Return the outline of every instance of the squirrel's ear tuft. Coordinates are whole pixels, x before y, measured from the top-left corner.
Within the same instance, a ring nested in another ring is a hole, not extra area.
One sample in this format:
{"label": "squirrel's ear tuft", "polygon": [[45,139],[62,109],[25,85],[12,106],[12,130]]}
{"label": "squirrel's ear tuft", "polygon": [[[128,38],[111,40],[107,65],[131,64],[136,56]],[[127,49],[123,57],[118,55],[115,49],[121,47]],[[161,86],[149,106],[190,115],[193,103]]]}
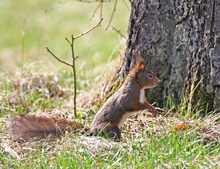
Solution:
{"label": "squirrel's ear tuft", "polygon": [[136,59],[140,57],[140,55],[138,51],[136,50],[134,50],[132,51],[133,57],[137,58]]}
{"label": "squirrel's ear tuft", "polygon": [[145,64],[141,62],[139,65],[138,70],[144,70],[145,68]]}
{"label": "squirrel's ear tuft", "polygon": [[136,60],[136,64],[138,64],[142,62],[145,63],[144,59],[140,53],[138,52],[136,51],[138,50],[133,50],[133,56]]}
{"label": "squirrel's ear tuft", "polygon": [[138,55],[138,51],[137,50],[133,50],[132,53],[134,56]]}

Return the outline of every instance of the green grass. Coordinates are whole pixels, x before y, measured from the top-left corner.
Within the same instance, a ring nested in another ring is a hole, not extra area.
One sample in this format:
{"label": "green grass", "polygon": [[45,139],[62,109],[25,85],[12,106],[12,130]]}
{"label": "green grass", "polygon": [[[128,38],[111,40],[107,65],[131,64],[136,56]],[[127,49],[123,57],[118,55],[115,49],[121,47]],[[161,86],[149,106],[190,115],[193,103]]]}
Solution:
{"label": "green grass", "polygon": [[[3,71],[8,70],[9,67],[19,67],[25,64],[29,64],[35,61],[40,62],[52,71],[56,71],[60,69],[64,69],[69,70],[69,68],[56,61],[46,50],[47,46],[58,56],[67,62],[71,63],[71,55],[69,45],[65,39],[65,37],[70,38],[72,34],[77,35],[87,30],[96,24],[100,19],[100,11],[98,10],[95,16],[91,18],[95,9],[96,9],[99,3],[84,3],[72,0],[73,1],[65,1],[65,3],[59,3],[59,0],[51,2],[47,1],[28,2],[24,0],[18,2],[10,1],[1,1],[0,4],[1,25],[0,30],[1,37],[0,42],[0,70]],[[110,27],[107,31],[105,29],[110,19],[111,13],[115,4],[108,2],[109,3],[104,3],[102,15],[104,19],[100,27],[96,28],[95,30],[75,41],[75,53],[79,58],[76,63],[78,73],[85,72],[84,76],[91,78],[93,78],[100,74],[103,70],[103,68],[113,53],[113,59],[117,56],[120,49],[121,37],[120,39],[119,34]],[[118,3],[117,10],[112,21],[111,25],[122,32],[126,36],[129,15],[130,11],[123,2],[119,1]],[[46,9],[50,9],[46,13]]]}
{"label": "green grass", "polygon": [[[172,100],[168,100],[166,113],[162,113],[158,118],[152,118],[145,112],[140,113],[137,118],[133,117],[133,120],[126,123],[123,129],[123,139],[119,142],[115,142],[107,139],[82,135],[80,131],[75,133],[66,133],[62,138],[54,140],[28,141],[14,141],[11,137],[9,133],[5,131],[6,119],[9,115],[14,116],[24,113],[40,113],[45,112],[51,114],[57,113],[64,117],[71,115],[73,111],[73,107],[71,99],[72,92],[71,85],[71,81],[62,82],[64,79],[61,73],[48,74],[33,72],[24,68],[22,72],[16,72],[16,76],[13,74],[5,74],[4,81],[0,83],[0,87],[2,92],[0,98],[1,105],[0,112],[0,168],[98,168],[194,168],[219,168],[220,151],[219,140],[220,131],[219,130],[220,114],[208,115],[202,118],[197,116],[186,116],[187,113],[182,112],[177,114],[170,112],[174,108],[182,108],[173,104]],[[95,112],[92,110],[78,112],[78,119],[87,126],[90,124]],[[188,130],[181,130],[173,131],[170,127],[181,124],[188,126]],[[51,96],[51,92],[58,95]],[[61,90],[65,91],[60,95]],[[61,88],[56,90],[59,85]]]}
{"label": "green grass", "polygon": [[[45,10],[60,2],[60,0],[51,2],[47,1],[29,1],[21,0],[17,2],[10,0],[1,0],[0,5],[1,24],[0,31],[1,36],[0,41],[0,124],[0,168],[126,168],[216,168],[220,167],[219,125],[220,119],[220,114],[208,115],[204,117],[192,116],[192,112],[186,109],[187,102],[182,105],[175,105],[169,97],[167,100],[166,111],[157,118],[152,118],[144,111],[137,117],[133,117],[125,125],[123,129],[123,138],[119,143],[107,139],[82,135],[80,131],[76,133],[67,133],[59,139],[54,140],[26,141],[14,141],[5,129],[7,118],[13,116],[24,113],[41,113],[58,114],[64,117],[71,117],[73,110],[72,98],[73,92],[72,72],[69,68],[56,61],[46,50],[46,46],[67,62],[71,61],[70,49],[64,38],[79,34],[95,25],[100,20],[99,11],[91,21],[90,19],[98,3],[81,3],[74,0],[59,4],[46,12]],[[115,3],[105,3],[103,10],[104,19],[102,26],[85,36],[75,41],[75,54],[81,56],[77,60],[77,89],[78,96],[97,100],[92,94],[93,90],[101,90],[100,85],[95,85],[97,76],[102,75],[104,71],[108,69],[108,59],[112,60],[118,55],[118,51],[124,47],[120,47],[121,40],[118,33],[110,29],[106,32],[106,28]],[[126,35],[126,31],[130,12],[122,1],[118,1],[118,5],[112,25]],[[78,111],[78,120],[88,127],[94,115],[94,106]],[[172,131],[170,127],[182,124],[188,126],[187,130]],[[102,81],[109,80],[109,77],[102,77]],[[88,88],[94,89],[89,92]],[[25,33],[22,39],[22,32]]]}
{"label": "green grass", "polygon": [[[37,148],[37,150],[32,152],[30,151],[28,156],[21,160],[14,158],[8,153],[3,153],[3,158],[0,160],[5,168],[30,168],[34,166],[36,168],[116,168],[120,167],[125,168],[188,168],[219,168],[219,159],[220,147],[216,144],[201,144],[201,140],[199,140],[197,135],[195,134],[191,136],[187,134],[187,132],[170,132],[163,136],[156,136],[148,135],[142,136],[126,143],[115,143],[110,141],[102,140],[103,145],[96,145],[98,150],[91,149],[86,145],[82,144],[83,140],[74,136],[70,138],[72,146],[68,142],[67,146],[61,145],[58,152],[54,150],[60,145],[53,146],[52,150],[45,152],[48,147],[47,145],[41,147],[41,149]],[[107,146],[113,144],[110,148]],[[53,144],[60,144],[58,142]],[[93,141],[97,141],[94,138]],[[96,142],[93,142],[95,146]],[[97,144],[100,144],[98,141]]]}
{"label": "green grass", "polygon": [[[4,99],[0,100],[4,109],[1,108],[0,133],[1,142],[0,151],[0,167],[3,168],[92,168],[170,168],[219,168],[220,164],[219,128],[220,114],[210,115],[206,117],[200,118],[193,116],[185,116],[181,114],[163,113],[157,118],[150,117],[144,112],[140,113],[137,119],[133,117],[133,120],[126,123],[123,129],[123,139],[119,142],[115,142],[107,139],[96,137],[90,137],[82,135],[80,131],[76,133],[67,133],[61,138],[56,140],[26,141],[22,142],[14,141],[4,129],[7,115],[14,116],[25,112],[24,105],[28,105],[29,112],[36,113],[60,113],[64,118],[72,113],[72,106],[67,106],[71,101],[67,92],[60,96],[49,97],[47,93],[41,92],[41,90],[35,91],[37,83],[32,83],[33,87],[29,90],[16,90],[13,85],[6,82],[3,87]],[[88,127],[94,115],[93,110],[89,112],[78,112],[80,121]],[[38,76],[42,81],[41,88],[45,89],[53,83],[52,76],[41,78]],[[183,130],[172,131],[171,127],[180,124],[184,124],[190,128]],[[8,104],[12,93],[14,98],[22,95],[22,102],[16,102]],[[11,78],[15,77],[11,74]],[[62,87],[65,85],[60,83]]]}

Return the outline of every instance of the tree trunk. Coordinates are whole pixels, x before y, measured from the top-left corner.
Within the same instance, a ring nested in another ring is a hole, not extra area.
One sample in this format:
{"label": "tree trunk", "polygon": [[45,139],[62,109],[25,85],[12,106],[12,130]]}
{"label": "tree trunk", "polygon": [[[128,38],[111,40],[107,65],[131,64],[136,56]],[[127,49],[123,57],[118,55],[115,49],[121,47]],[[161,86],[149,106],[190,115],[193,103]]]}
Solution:
{"label": "tree trunk", "polygon": [[129,24],[127,45],[123,69],[124,76],[128,73],[133,64],[132,55],[132,50],[135,49],[139,50],[147,62],[148,67],[159,76],[162,81],[159,86],[147,92],[147,97],[150,102],[155,101],[161,106],[165,106],[167,98],[170,97],[174,103],[180,103],[183,97],[188,100],[188,104],[193,105],[199,110],[220,110],[220,0],[200,0],[196,1],[180,0],[134,0],[132,3],[132,10]]}

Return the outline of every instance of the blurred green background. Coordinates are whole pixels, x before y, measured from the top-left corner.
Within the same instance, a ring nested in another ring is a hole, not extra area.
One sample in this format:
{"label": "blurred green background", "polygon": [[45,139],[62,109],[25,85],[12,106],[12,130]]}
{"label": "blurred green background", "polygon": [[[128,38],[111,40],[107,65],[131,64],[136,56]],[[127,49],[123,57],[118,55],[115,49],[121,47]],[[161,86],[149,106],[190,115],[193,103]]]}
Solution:
{"label": "blurred green background", "polygon": [[[59,0],[49,1],[37,0],[33,1],[21,0],[0,0],[0,36],[0,72],[11,71],[15,71],[16,69],[34,62],[39,66],[47,69],[45,70],[53,71],[66,69],[71,72],[71,69],[57,61],[46,51],[46,47],[49,47],[51,51],[65,61],[71,63],[71,56],[69,44],[66,42],[65,37],[70,38],[72,34],[77,35],[87,30],[98,23],[100,19],[100,7],[93,17],[94,12],[100,3],[98,2],[91,3],[81,2],[74,0],[61,1]],[[111,26],[115,27],[126,37],[130,11],[130,2],[122,0],[124,1],[118,1],[116,10],[110,26],[107,31],[106,28],[111,17],[112,12],[114,8],[115,1],[107,2],[103,3],[102,16],[104,19],[100,27],[97,28],[88,34],[75,41],[75,54],[80,57],[77,60],[77,66],[78,72],[83,71],[88,78],[93,78],[101,73],[109,60],[113,59],[118,56],[118,51],[122,48],[121,44],[124,44],[125,39],[121,38],[120,34],[113,30]]]}

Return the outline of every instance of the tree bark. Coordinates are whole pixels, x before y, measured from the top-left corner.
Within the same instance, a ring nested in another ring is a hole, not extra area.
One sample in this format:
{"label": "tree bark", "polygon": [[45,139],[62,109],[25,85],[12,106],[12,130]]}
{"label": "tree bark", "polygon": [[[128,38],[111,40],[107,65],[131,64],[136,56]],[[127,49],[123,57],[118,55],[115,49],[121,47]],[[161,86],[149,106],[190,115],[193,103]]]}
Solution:
{"label": "tree bark", "polygon": [[150,102],[155,101],[161,106],[165,106],[167,98],[171,97],[172,101],[177,104],[181,102],[183,96],[189,105],[194,105],[199,110],[220,110],[220,0],[200,0],[196,1],[182,0],[134,0],[132,3],[132,10],[129,23],[127,45],[123,67],[123,75],[127,75],[133,63],[132,54],[132,50],[137,48],[144,57],[149,68],[159,76],[162,81],[160,85],[154,89],[147,91],[147,97]]}

